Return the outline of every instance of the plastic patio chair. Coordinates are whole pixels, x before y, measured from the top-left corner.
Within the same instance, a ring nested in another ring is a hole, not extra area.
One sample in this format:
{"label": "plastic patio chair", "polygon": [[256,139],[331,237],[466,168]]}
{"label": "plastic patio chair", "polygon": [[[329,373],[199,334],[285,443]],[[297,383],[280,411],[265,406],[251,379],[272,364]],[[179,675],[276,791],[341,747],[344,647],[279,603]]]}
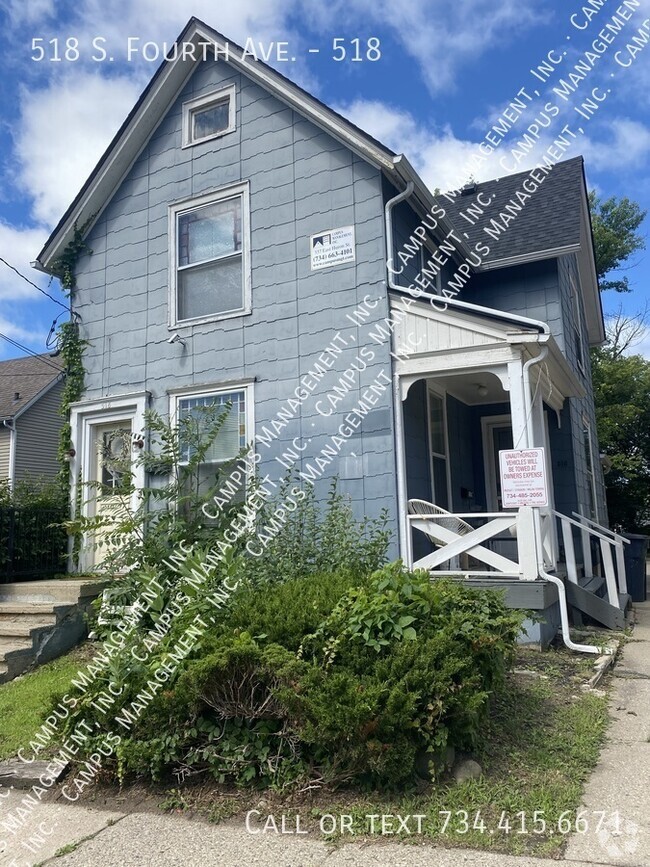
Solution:
{"label": "plastic patio chair", "polygon": [[[408,513],[424,517],[429,516],[446,516],[437,520],[436,523],[445,528],[459,535],[466,535],[474,529],[470,524],[437,505],[421,499],[412,499],[408,501]],[[460,568],[467,571],[470,567],[470,558],[466,551],[460,557]],[[425,531],[423,531],[430,540],[436,547],[440,547],[440,543],[432,536]]]}

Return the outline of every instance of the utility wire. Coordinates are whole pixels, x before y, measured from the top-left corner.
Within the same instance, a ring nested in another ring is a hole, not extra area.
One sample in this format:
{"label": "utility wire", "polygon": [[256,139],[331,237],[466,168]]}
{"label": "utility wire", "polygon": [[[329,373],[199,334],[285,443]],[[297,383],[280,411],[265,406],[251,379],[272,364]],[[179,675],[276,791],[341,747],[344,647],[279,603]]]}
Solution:
{"label": "utility wire", "polygon": [[33,357],[37,358],[42,361],[42,363],[56,370],[60,373],[63,372],[62,368],[48,361],[39,354],[34,352],[6,335],[0,332],[0,338],[2,338],[22,351]]}
{"label": "utility wire", "polygon": [[24,275],[8,262],[4,258],[0,257],[0,261],[30,285],[44,295],[67,311],[69,310],[69,307],[64,304],[59,300],[41,288],[31,280]]}

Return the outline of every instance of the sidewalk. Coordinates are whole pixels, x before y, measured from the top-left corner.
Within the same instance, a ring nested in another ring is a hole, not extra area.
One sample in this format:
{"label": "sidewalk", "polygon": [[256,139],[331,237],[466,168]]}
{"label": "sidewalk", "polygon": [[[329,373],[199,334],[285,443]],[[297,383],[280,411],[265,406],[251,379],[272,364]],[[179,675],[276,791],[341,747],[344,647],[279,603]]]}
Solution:
{"label": "sidewalk", "polygon": [[[46,826],[57,825],[34,856],[25,850],[15,863],[16,867],[45,863],[65,867],[216,867],[249,867],[265,865],[276,867],[347,867],[525,867],[555,867],[559,864],[585,867],[589,865],[635,867],[650,867],[650,602],[636,605],[638,623],[615,668],[611,707],[613,722],[600,760],[586,788],[583,807],[593,816],[593,811],[606,811],[607,820],[600,832],[571,836],[564,860],[544,860],[459,849],[439,849],[425,845],[379,842],[345,845],[334,851],[313,837],[247,833],[242,818],[217,826],[174,816],[134,813],[107,812],[74,806],[42,805],[42,820]],[[73,851],[53,859],[56,850],[79,843]],[[10,867],[12,859],[0,856],[0,867]]]}

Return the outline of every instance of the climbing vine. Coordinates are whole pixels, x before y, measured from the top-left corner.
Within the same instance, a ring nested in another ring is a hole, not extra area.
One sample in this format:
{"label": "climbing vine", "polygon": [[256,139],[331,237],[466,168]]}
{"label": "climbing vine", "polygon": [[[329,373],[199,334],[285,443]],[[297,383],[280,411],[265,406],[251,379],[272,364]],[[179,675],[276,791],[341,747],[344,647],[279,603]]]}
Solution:
{"label": "climbing vine", "polygon": [[[60,463],[59,480],[62,489],[68,496],[70,481],[69,452],[71,441],[70,408],[72,403],[82,398],[84,384],[83,350],[89,343],[80,337],[78,323],[73,313],[70,320],[60,325],[57,334],[57,342],[66,374],[60,411],[64,418],[59,440],[58,457]],[[76,286],[75,268],[79,258],[84,254],[93,252],[84,241],[84,234],[92,219],[91,217],[81,228],[75,225],[72,239],[68,244],[60,257],[53,262],[52,273],[59,278],[63,289],[71,300]]]}

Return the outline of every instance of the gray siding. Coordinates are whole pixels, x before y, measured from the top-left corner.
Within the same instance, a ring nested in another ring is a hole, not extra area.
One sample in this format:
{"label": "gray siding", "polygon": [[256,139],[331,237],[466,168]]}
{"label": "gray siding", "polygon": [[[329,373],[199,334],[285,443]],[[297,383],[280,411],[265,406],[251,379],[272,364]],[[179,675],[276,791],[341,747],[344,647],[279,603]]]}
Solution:
{"label": "gray siding", "polygon": [[0,481],[5,480],[9,478],[10,441],[11,435],[10,431],[4,426],[0,426]]}
{"label": "gray siding", "polygon": [[[339,330],[350,345],[271,448],[258,447],[264,460],[260,472],[280,476],[286,471],[273,460],[298,436],[309,444],[301,463],[310,462],[381,370],[391,375],[389,344],[373,344],[374,358],[335,413],[327,419],[316,412],[316,404],[355,359],[358,346],[368,344],[369,323],[358,327],[345,318],[368,294],[379,302],[371,315],[374,322],[388,315],[384,262],[385,250],[381,173],[226,64],[206,62],[199,67],[158,128],[87,239],[93,253],[79,261],[75,308],[82,316],[81,336],[91,342],[85,353],[87,399],[144,390],[151,392],[153,409],[168,413],[168,389],[254,378],[256,428],[271,420]],[[250,181],[251,215],[252,314],[208,324],[177,327],[188,346],[168,345],[168,205],[185,197],[203,194],[240,181]],[[389,389],[324,475],[338,475],[359,510],[371,516],[388,507],[392,528],[396,530],[396,496],[391,393]],[[237,129],[232,134],[189,148],[181,148],[181,102],[233,82],[237,92]],[[356,227],[356,263],[310,272],[309,237],[315,233],[348,224]]]}
{"label": "gray siding", "polygon": [[531,318],[547,323],[560,348],[565,348],[563,313],[556,260],[546,260],[540,262],[532,263],[485,273],[475,276],[458,295],[459,300],[465,301]]}
{"label": "gray siding", "polygon": [[[578,269],[575,255],[571,254],[558,259],[558,270],[562,301],[563,315],[567,336],[565,353],[571,365],[584,384],[587,393],[585,398],[572,398],[569,402],[569,427],[573,443],[577,510],[589,517],[589,478],[587,470],[587,458],[584,435],[585,421],[589,427],[591,434],[598,520],[601,524],[608,525],[608,519],[604,478],[599,458],[600,452],[598,441],[590,362],[588,337],[583,309],[579,317],[580,321],[576,323],[576,312],[572,294],[571,281],[579,287]],[[582,368],[578,363],[574,331],[576,325],[580,327],[584,352],[584,364]]]}
{"label": "gray siding", "polygon": [[63,421],[59,412],[63,387],[63,383],[59,383],[52,388],[29,409],[16,420],[16,434],[15,482],[41,478],[53,478],[59,470],[57,455],[59,436]]}

